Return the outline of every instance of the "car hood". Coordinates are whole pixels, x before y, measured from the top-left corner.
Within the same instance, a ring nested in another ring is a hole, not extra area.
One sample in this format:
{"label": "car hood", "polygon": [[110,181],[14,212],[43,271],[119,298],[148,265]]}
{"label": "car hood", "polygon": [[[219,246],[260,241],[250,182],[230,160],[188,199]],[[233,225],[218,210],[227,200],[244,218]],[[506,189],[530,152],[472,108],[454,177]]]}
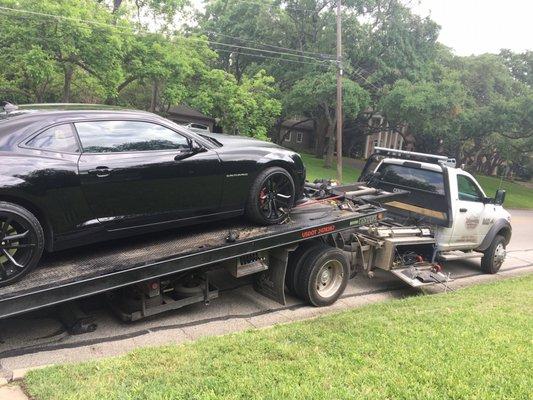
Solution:
{"label": "car hood", "polygon": [[202,133],[201,136],[213,139],[218,142],[223,146],[234,147],[260,147],[282,149],[284,148],[280,146],[271,142],[260,140],[245,136],[239,135],[232,135],[212,133]]}

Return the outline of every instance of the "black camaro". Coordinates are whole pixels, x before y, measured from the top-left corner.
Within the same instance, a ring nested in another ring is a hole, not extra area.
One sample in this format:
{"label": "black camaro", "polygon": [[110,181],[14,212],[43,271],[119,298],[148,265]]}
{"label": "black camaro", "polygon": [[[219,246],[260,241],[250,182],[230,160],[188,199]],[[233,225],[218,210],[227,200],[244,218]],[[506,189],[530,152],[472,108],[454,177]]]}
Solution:
{"label": "black camaro", "polygon": [[244,214],[252,221],[262,224],[276,224],[281,222],[302,192],[305,176],[305,168],[298,154],[271,143],[245,137],[212,134],[200,135],[159,116],[146,112],[77,105],[52,106],[36,105],[17,108],[7,103],[4,113],[0,112],[0,286],[14,282],[38,264],[44,249],[52,251],[125,236]]}

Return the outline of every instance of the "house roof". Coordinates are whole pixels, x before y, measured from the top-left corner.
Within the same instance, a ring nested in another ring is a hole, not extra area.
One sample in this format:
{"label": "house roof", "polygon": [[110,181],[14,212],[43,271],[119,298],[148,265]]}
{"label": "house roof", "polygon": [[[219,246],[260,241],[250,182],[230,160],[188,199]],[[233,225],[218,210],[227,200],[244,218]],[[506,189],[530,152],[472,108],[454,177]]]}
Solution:
{"label": "house roof", "polygon": [[196,118],[210,121],[215,122],[215,118],[210,117],[191,107],[185,104],[181,104],[177,106],[171,106],[167,112],[172,115],[177,115],[187,117],[192,117]]}
{"label": "house roof", "polygon": [[313,130],[314,128],[313,121],[312,119],[304,118],[293,118],[285,120],[281,125],[285,128],[291,128],[294,130]]}

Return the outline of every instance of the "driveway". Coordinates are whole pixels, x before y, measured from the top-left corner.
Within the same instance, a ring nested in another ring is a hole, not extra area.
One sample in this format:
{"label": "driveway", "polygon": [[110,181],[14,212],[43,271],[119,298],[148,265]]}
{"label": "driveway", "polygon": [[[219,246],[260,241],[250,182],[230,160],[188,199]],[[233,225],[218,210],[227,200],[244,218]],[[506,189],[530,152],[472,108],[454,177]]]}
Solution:
{"label": "driveway", "polygon": [[[300,300],[289,297],[287,305],[282,306],[256,293],[249,281],[237,280],[224,273],[215,276],[214,281],[221,290],[220,297],[207,306],[198,304],[136,323],[122,323],[106,308],[101,306],[98,298],[89,301],[87,305],[95,315],[98,328],[95,332],[76,336],[69,335],[58,321],[44,311],[0,321],[0,373],[8,377],[22,369],[48,364],[83,361],[103,357],[119,355],[139,347],[185,342],[209,335],[219,335],[249,329],[266,327],[274,324],[290,322],[389,299],[419,294],[420,291],[408,287],[391,274],[380,271],[371,279],[362,274],[351,280],[344,294],[338,302],[328,308],[316,308],[305,305]],[[533,211],[516,210],[512,212],[513,237],[508,249],[508,257],[500,272],[494,276],[481,274],[478,260],[465,260],[447,264],[445,268],[455,280],[449,286],[456,288],[529,273],[533,273]],[[445,288],[437,286],[425,290],[429,293],[444,292]]]}

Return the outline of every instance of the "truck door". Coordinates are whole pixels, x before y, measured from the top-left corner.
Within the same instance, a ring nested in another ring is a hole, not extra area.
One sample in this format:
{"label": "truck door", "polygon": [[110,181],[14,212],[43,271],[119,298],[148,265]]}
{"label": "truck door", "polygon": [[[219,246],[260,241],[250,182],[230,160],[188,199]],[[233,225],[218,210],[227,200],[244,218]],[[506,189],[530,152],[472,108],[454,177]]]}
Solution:
{"label": "truck door", "polygon": [[489,205],[484,203],[485,195],[480,187],[471,176],[463,173],[457,173],[455,183],[457,188],[456,197],[453,201],[453,228],[450,240],[450,247],[470,249],[475,248],[480,244],[490,228],[491,224],[487,222],[488,215],[486,214],[491,211]]}

